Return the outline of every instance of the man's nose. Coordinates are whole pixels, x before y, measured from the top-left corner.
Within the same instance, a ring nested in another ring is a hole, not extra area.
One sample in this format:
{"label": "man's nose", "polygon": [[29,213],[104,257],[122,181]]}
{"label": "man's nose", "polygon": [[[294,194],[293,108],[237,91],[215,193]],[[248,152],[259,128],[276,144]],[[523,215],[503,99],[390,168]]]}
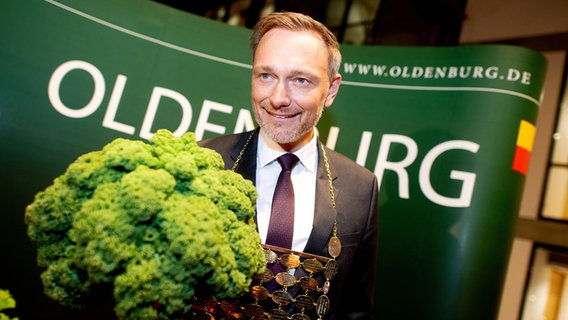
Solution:
{"label": "man's nose", "polygon": [[271,97],[270,97],[273,107],[278,108],[282,107],[287,106],[291,103],[290,102],[289,90],[284,82],[279,81],[274,87],[272,91]]}

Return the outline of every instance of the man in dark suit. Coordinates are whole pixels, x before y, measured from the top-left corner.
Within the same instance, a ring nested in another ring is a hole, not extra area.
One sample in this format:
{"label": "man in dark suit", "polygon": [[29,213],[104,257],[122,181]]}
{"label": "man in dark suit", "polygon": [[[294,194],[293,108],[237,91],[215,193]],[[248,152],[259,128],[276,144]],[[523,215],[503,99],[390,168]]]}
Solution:
{"label": "man in dark suit", "polygon": [[[352,319],[372,319],[374,294],[377,243],[377,179],[371,172],[344,156],[327,148],[317,139],[315,128],[325,107],[331,106],[337,94],[341,81],[341,76],[338,72],[341,61],[338,42],[333,34],[322,24],[305,15],[279,12],[263,17],[253,30],[251,41],[253,54],[252,89],[253,109],[259,128],[250,132],[219,137],[199,142],[201,146],[213,149],[222,155],[226,169],[232,169],[254,182],[258,192],[256,221],[263,244],[267,239],[273,196],[280,167],[276,159],[282,154],[293,153],[299,160],[290,173],[295,196],[293,219],[293,239],[290,250],[324,257],[330,257],[337,254],[338,272],[331,280],[327,294],[330,302],[323,319],[347,320]],[[331,254],[329,249],[330,239],[336,235],[342,246],[333,240]],[[295,277],[299,277],[306,272],[298,269]]]}

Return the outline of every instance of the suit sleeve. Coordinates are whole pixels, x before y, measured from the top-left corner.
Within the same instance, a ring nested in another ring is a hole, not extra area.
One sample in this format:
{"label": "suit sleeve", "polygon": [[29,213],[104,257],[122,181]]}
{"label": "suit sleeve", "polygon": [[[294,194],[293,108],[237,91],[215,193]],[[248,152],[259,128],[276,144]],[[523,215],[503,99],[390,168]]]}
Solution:
{"label": "suit sleeve", "polygon": [[341,296],[340,306],[335,320],[361,320],[374,319],[374,309],[377,251],[378,208],[378,185],[376,175],[373,179],[365,221],[365,225],[362,239],[358,247],[349,271],[347,277]]}

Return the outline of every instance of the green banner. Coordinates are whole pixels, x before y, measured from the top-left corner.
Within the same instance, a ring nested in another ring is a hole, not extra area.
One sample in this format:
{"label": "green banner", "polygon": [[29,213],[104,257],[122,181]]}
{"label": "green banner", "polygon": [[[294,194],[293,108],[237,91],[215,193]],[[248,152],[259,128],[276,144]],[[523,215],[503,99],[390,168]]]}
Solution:
{"label": "green banner", "polygon": [[[545,58],[525,48],[505,46],[423,47],[376,47],[343,45],[342,86],[333,106],[325,112],[318,128],[321,141],[373,171],[380,180],[379,262],[377,270],[376,313],[377,319],[492,319],[496,317],[520,199],[531,150],[544,75]],[[96,150],[117,137],[146,140],[161,127],[179,134],[193,130],[199,139],[251,129],[255,126],[250,105],[250,52],[247,41],[251,31],[201,18],[149,1],[18,0],[0,4],[0,143],[2,176],[0,186],[0,289],[9,289],[17,302],[17,315],[22,319],[108,319],[112,313],[112,301],[101,302],[101,307],[85,311],[66,310],[44,296],[35,260],[36,250],[26,234],[23,214],[34,195],[52,183],[78,155]]]}

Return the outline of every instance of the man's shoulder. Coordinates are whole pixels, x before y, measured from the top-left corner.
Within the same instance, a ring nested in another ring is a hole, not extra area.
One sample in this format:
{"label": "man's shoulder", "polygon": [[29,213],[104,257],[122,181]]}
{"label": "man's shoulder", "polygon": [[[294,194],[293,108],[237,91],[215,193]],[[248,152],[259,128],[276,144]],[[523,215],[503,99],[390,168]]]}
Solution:
{"label": "man's shoulder", "polygon": [[247,132],[232,134],[224,135],[212,138],[201,140],[197,142],[199,146],[216,150],[223,149],[232,148],[239,145],[242,145],[241,141],[245,141],[250,136],[251,132]]}
{"label": "man's shoulder", "polygon": [[346,174],[352,175],[360,179],[361,177],[372,180],[376,177],[370,170],[360,165],[350,158],[336,151],[330,149],[326,147],[326,153],[330,160],[332,168],[334,166],[338,173],[343,175]]}

